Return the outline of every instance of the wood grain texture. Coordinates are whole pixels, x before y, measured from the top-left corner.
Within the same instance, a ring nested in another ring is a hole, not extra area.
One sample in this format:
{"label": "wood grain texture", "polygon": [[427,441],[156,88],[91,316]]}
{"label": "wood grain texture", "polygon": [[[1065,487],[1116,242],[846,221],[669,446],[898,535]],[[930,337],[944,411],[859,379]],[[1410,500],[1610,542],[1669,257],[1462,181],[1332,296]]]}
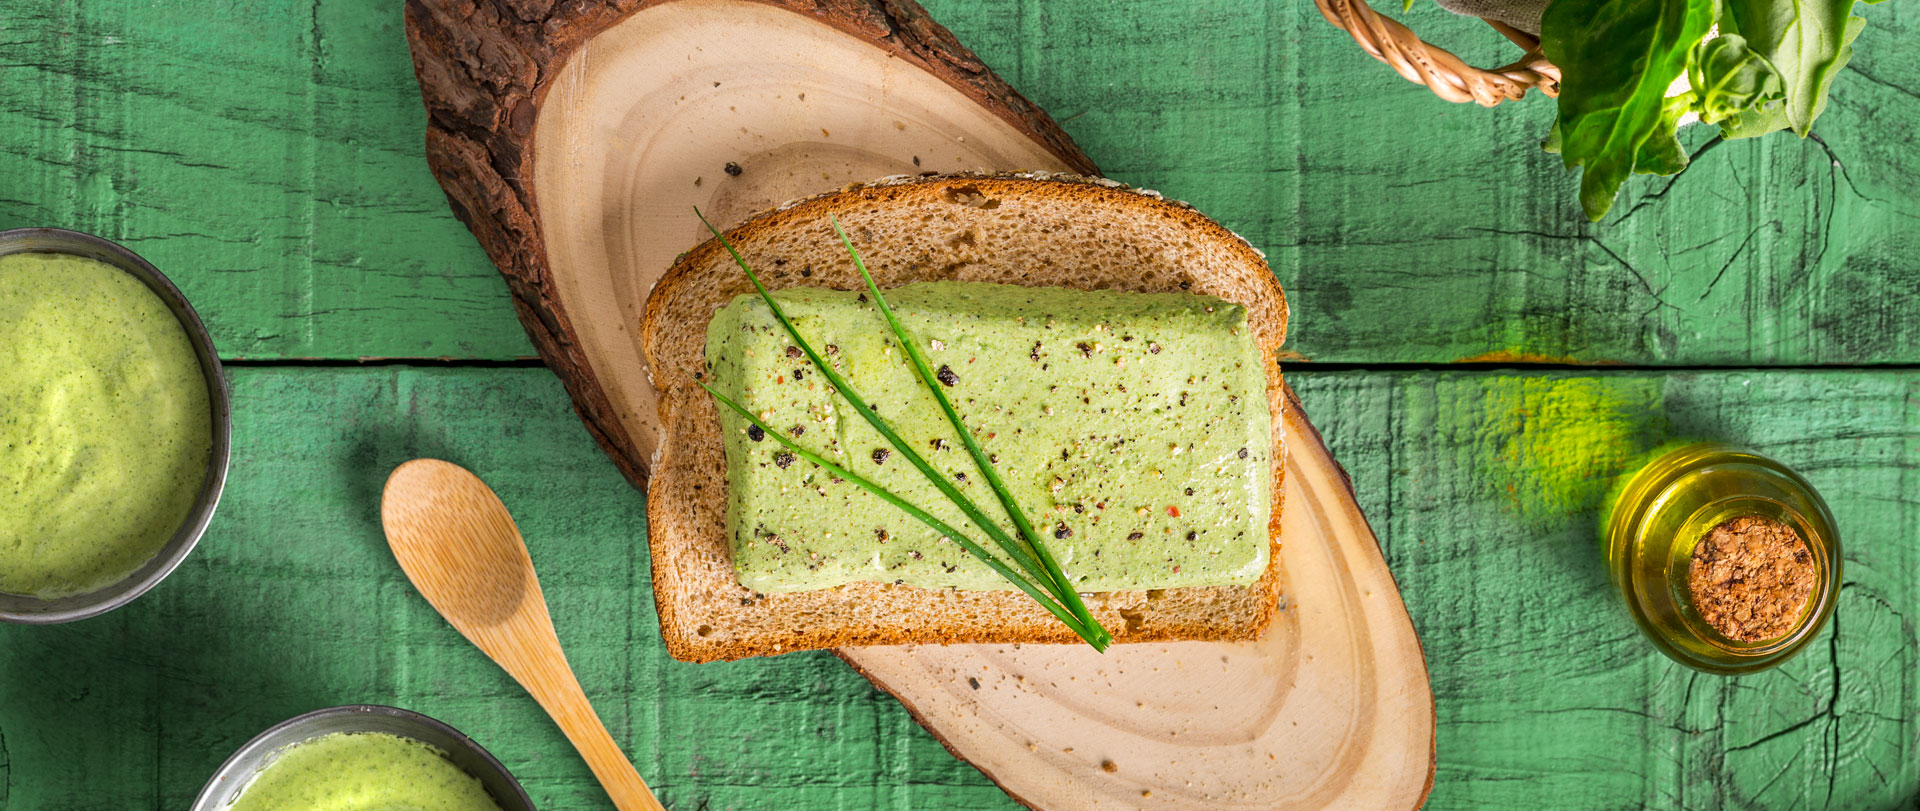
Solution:
{"label": "wood grain texture", "polygon": [[[927,10],[1015,88],[1063,121],[1062,126],[1110,176],[1192,202],[1268,252],[1300,322],[1290,348],[1307,359],[1335,362],[1437,362],[1474,358],[1699,365],[1897,363],[1920,361],[1920,255],[1920,81],[1920,6],[1891,2],[1861,9],[1869,23],[1812,141],[1783,136],[1713,144],[1700,129],[1686,131],[1698,163],[1678,179],[1634,178],[1607,222],[1585,225],[1574,202],[1577,179],[1536,147],[1553,115],[1544,98],[1487,110],[1449,105],[1392,74],[1302,3],[926,0]],[[240,10],[209,0],[133,4],[16,0],[0,21],[0,227],[59,224],[122,239],[163,268],[202,309],[228,357],[520,357],[532,354],[494,270],[447,208],[424,166],[424,119],[398,12],[381,0],[268,0]],[[1474,62],[1493,64],[1512,48],[1483,25],[1423,4],[1405,16],[1423,35]],[[1409,298],[1429,303],[1413,313],[1397,305]]]}
{"label": "wood grain texture", "polygon": [[423,117],[396,8],[385,2],[103,3],[21,0],[0,9],[0,226],[61,225],[121,241],[167,273],[199,308],[224,358],[404,356],[520,357],[532,354],[481,251],[450,214],[422,159]]}
{"label": "wood grain texture", "polygon": [[[1428,809],[1572,809],[1910,809],[1920,790],[1920,547],[1920,377],[1910,372],[1326,373],[1290,370],[1288,377],[1349,473],[1397,578],[1428,657],[1438,710],[1439,771]],[[0,626],[0,807],[42,811],[183,806],[230,750],[267,725],[318,706],[376,700],[424,711],[474,735],[522,779],[539,807],[559,811],[605,807],[589,773],[535,704],[421,600],[392,561],[377,523],[380,482],[397,463],[423,455],[456,461],[490,480],[525,533],[561,638],[583,685],[595,696],[609,728],[671,808],[757,809],[775,794],[791,809],[1015,808],[987,779],[943,751],[897,704],[824,652],[726,664],[678,665],[664,654],[648,595],[646,557],[634,530],[645,505],[581,428],[559,383],[542,369],[234,369],[235,475],[210,534],[176,574],[137,603],[92,621],[47,628]],[[1793,465],[1823,492],[1845,535],[1847,574],[1834,624],[1805,655],[1772,672],[1732,680],[1692,675],[1642,642],[1600,570],[1594,512],[1607,481],[1635,451],[1672,436],[1713,436],[1744,443]]]}
{"label": "wood grain texture", "polygon": [[[532,132],[492,135],[485,152],[523,151],[512,183],[492,181],[491,166],[435,161],[437,173],[514,288],[516,304],[543,357],[567,385],[584,419],[638,485],[666,449],[660,446],[657,382],[675,377],[642,353],[639,325],[652,290],[679,255],[708,239],[698,212],[723,229],[786,202],[883,176],[993,168],[1061,170],[1088,165],[1048,119],[1014,115],[998,78],[913,57],[924,35],[906,36],[918,7],[878,5],[893,33],[875,41],[873,31],[845,32],[862,12],[851,5],[825,17],[751,0],[699,0],[652,5],[608,27],[544,70]],[[422,55],[422,75],[461,61],[449,56]],[[435,39],[424,24],[414,38],[429,52]],[[476,202],[483,188],[512,199]],[[745,47],[757,55],[747,63],[736,56]]]}
{"label": "wood grain texture", "polygon": [[[918,68],[957,92],[945,99],[903,88],[900,101],[907,109],[949,106],[983,109],[1020,132],[1000,145],[1010,152],[1021,134],[1046,147],[1046,167],[1091,173],[1094,168],[1050,118],[998,78],[911,0],[759,0],[760,5],[659,0],[532,5],[504,0],[408,0],[407,36],[429,117],[425,157],[457,217],[467,224],[507,281],[515,308],[536,350],[567,386],[582,417],[631,480],[644,485],[654,448],[653,437],[631,429],[634,420],[651,420],[655,407],[644,361],[631,340],[606,340],[606,332],[630,329],[665,262],[692,243],[645,249],[662,241],[628,236],[667,222],[630,213],[658,176],[686,171],[671,160],[703,140],[690,131],[738,120],[737,156],[712,156],[722,171],[699,201],[723,196],[724,177],[740,177],[761,142],[787,148],[799,132],[812,139],[814,129],[772,125],[754,108],[778,103],[759,92],[743,98],[696,97],[690,104],[700,108],[733,102],[750,107],[740,119],[686,113],[675,103],[715,76],[765,87],[792,75],[794,92],[863,99],[862,78],[883,86],[918,79],[886,72],[896,61]],[[856,116],[831,115],[819,123],[819,137],[886,113],[894,98],[883,90],[855,108]],[[766,48],[766,76],[738,70],[727,56],[730,48]],[[864,163],[900,161],[866,137],[853,139]],[[971,127],[949,134],[931,127],[923,146],[986,135]],[[790,155],[787,162],[810,173],[828,160]],[[680,234],[699,233],[681,213],[672,222]],[[586,131],[555,139],[547,130],[575,126]],[[669,27],[659,40],[646,36],[647,25]],[[597,76],[603,62],[613,63],[620,76]],[[825,189],[847,181],[820,172]],[[631,155],[665,152],[660,164]],[[858,55],[818,58],[834,50],[858,50]],[[729,16],[743,33],[730,43]],[[549,100],[562,111],[558,118],[545,113]],[[925,116],[903,112],[921,128]],[[824,190],[802,182],[798,193]],[[716,57],[698,56],[711,44]]]}
{"label": "wood grain texture", "polygon": [[[1906,809],[1920,796],[1920,726],[1905,705],[1920,673],[1914,628],[1920,605],[1920,557],[1910,540],[1920,531],[1920,377],[1912,373],[1663,373],[1659,374],[1417,375],[1339,374],[1295,383],[1316,413],[1346,415],[1322,430],[1353,476],[1428,652],[1439,715],[1441,765],[1433,808],[1518,808],[1551,796],[1560,807]],[[1782,460],[1809,478],[1833,508],[1848,549],[1835,623],[1800,657],[1772,672],[1730,680],[1698,674],[1655,654],[1630,623],[1599,562],[1597,509],[1611,478],[1651,443],[1690,437],[1724,438]]]}

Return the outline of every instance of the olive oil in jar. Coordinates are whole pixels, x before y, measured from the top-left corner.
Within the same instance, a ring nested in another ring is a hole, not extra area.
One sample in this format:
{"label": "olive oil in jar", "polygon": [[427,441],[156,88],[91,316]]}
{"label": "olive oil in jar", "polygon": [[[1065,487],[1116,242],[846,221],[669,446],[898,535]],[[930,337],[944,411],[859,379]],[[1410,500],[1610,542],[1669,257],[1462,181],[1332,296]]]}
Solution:
{"label": "olive oil in jar", "polygon": [[[1658,450],[1650,462],[1617,482],[1602,521],[1602,545],[1607,569],[1631,616],[1658,649],[1679,662],[1710,673],[1737,674],[1770,668],[1798,653],[1817,633],[1830,615],[1840,580],[1840,542],[1831,514],[1810,484],[1782,464],[1756,453],[1720,443],[1697,443]],[[1721,540],[1746,540],[1752,559],[1747,570],[1762,578],[1783,572],[1782,583],[1799,582],[1800,590],[1756,588],[1734,576],[1728,593],[1753,602],[1731,619],[1723,598],[1694,593],[1710,581],[1699,568],[1719,549],[1700,548],[1709,535]],[[1741,625],[1749,612],[1765,619],[1770,611],[1781,633],[1763,621]],[[1732,530],[1757,528],[1763,532],[1737,535]],[[1745,628],[1763,629],[1757,634],[1733,632]]]}

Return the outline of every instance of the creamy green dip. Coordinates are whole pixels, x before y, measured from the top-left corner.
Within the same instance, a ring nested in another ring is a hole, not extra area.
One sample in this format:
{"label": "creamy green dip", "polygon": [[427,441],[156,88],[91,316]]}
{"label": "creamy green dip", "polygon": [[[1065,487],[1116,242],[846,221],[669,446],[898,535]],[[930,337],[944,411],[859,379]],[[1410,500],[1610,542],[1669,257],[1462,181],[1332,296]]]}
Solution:
{"label": "creamy green dip", "polygon": [[[905,328],[920,341],[955,406],[1069,576],[1088,592],[1252,583],[1269,564],[1270,428],[1264,364],[1242,306],[1208,296],[1083,291],[955,282],[910,284],[887,293]],[[740,583],[758,592],[797,591],[863,581],[981,590],[1013,587],[962,549],[880,499],[793,456],[737,415],[721,408],[729,489],[728,519],[733,563]],[[986,543],[960,512],[849,407],[813,369],[756,294],[748,294],[721,308],[708,327],[706,351],[713,385],[802,444],[870,478]],[[808,288],[775,293],[798,328],[906,440],[1012,534],[1014,530],[936,404],[893,343],[890,330],[864,294]]]}
{"label": "creamy green dip", "polygon": [[335,733],[295,745],[276,755],[247,787],[229,811],[501,811],[478,778],[464,772],[437,749],[419,741],[384,733]]}
{"label": "creamy green dip", "polygon": [[126,578],[164,547],[191,511],[210,463],[212,422],[207,385],[186,330],[164,303],[137,278],[99,260],[62,254],[27,253],[0,256],[0,592],[47,597],[89,592]]}

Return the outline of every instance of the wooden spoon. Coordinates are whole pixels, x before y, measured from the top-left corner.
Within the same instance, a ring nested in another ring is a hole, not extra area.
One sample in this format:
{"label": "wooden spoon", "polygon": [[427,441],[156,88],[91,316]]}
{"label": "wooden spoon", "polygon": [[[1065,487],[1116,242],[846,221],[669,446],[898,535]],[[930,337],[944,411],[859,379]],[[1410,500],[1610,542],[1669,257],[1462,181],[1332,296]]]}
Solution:
{"label": "wooden spoon", "polygon": [[434,459],[416,459],[400,465],[389,477],[382,496],[382,524],[391,549],[410,580],[440,614],[528,691],[571,741],[620,810],[664,810],[596,715],[563,654],[523,539],[503,503],[478,477],[460,466]]}

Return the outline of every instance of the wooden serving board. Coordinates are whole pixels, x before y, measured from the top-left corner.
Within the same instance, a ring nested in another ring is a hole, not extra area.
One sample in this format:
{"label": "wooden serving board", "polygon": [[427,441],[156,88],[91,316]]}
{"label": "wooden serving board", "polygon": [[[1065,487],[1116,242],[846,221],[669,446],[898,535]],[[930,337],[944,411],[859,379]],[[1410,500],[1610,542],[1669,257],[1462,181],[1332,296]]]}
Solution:
{"label": "wooden serving board", "polygon": [[957,756],[970,762],[1022,803],[1041,809],[1149,808],[1164,809],[1410,809],[1423,804],[1435,775],[1434,708],[1423,652],[1344,470],[1335,462],[1289,389],[1282,559],[1284,568],[1283,607],[1265,637],[1256,643],[1178,643],[1118,645],[1101,654],[1076,645],[867,647],[836,650],[836,654],[900,701]]}
{"label": "wooden serving board", "polygon": [[[902,0],[685,0],[548,5],[510,0],[408,0],[408,34],[429,114],[427,157],[451,204],[505,275],[529,337],[565,384],[589,430],[631,480],[643,488],[659,430],[652,387],[635,331],[646,297],[673,257],[700,241],[695,204],[724,227],[780,202],[885,175],[929,171],[1020,169],[1095,173],[1094,167],[1048,117],[998,79],[916,5]],[[1035,808],[1414,808],[1422,802],[1434,776],[1433,704],[1418,639],[1347,481],[1294,400],[1288,409],[1283,559],[1288,580],[1285,609],[1259,644],[1120,645],[1102,656],[1070,646],[930,646],[841,650],[836,653],[898,699],[954,753]]]}

